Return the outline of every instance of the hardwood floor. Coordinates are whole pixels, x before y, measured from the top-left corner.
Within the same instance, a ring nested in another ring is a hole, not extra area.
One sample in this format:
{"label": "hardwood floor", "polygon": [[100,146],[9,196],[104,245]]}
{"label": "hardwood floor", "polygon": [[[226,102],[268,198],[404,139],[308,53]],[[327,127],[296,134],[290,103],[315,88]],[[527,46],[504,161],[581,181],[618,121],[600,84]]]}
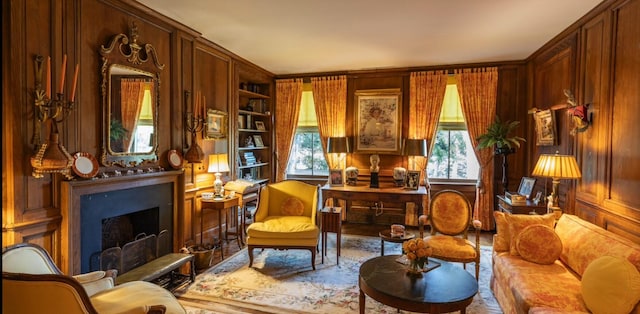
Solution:
{"label": "hardwood floor", "polygon": [[[343,222],[342,227],[342,234],[348,234],[370,236],[378,237],[379,231],[390,227],[388,225],[374,224],[364,224]],[[230,235],[227,241],[224,241],[223,250],[225,259],[231,256],[242,249],[238,244],[235,237]],[[482,231],[480,237],[480,245],[492,245],[493,232],[489,231]],[[220,250],[215,249],[210,268],[221,262],[221,257]],[[473,232],[469,232],[469,240],[475,241],[475,237]],[[417,227],[409,227],[406,229],[417,233],[418,231]],[[206,271],[206,269],[202,269],[197,271],[199,273]],[[428,233],[427,229],[424,233]]]}

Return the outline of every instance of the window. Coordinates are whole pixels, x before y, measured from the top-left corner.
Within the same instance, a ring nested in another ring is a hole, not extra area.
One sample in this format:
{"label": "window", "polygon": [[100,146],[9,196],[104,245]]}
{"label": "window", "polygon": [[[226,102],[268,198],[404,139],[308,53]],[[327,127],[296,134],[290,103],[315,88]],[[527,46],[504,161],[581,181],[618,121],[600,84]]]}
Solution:
{"label": "window", "polygon": [[449,82],[446,89],[445,96],[433,147],[427,168],[429,179],[456,180],[477,180],[479,167],[479,164],[475,156],[471,142],[462,113],[457,88],[455,82]]}
{"label": "window", "polygon": [[312,91],[311,90],[311,84],[305,84],[301,102],[301,108],[296,132],[287,168],[287,176],[321,176],[325,177],[329,175],[328,166],[325,159],[318,128]]}

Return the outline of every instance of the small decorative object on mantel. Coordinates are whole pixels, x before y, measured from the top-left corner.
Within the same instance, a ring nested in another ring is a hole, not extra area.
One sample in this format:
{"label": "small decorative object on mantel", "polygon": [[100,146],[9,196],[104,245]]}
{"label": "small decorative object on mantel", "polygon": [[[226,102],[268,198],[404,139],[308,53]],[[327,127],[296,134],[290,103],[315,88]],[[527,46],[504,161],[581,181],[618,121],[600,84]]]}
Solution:
{"label": "small decorative object on mantel", "polygon": [[[65,120],[74,108],[75,93],[79,69],[79,65],[76,65],[72,88],[71,97],[67,101],[64,96],[64,87],[67,56],[63,55],[59,87],[56,97],[52,97],[51,91],[52,87],[51,78],[51,58],[47,57],[46,68],[46,80],[43,87],[43,82],[42,77],[44,56],[37,55],[35,58],[36,73],[35,78],[35,109],[36,121],[34,133],[34,142],[37,146],[37,152],[30,160],[33,169],[32,174],[35,178],[42,178],[44,173],[61,173],[68,179],[72,179],[71,170],[74,160],[60,141],[57,125]],[[49,130],[49,138],[46,143],[40,143],[40,137],[41,127],[43,123],[48,123]]]}

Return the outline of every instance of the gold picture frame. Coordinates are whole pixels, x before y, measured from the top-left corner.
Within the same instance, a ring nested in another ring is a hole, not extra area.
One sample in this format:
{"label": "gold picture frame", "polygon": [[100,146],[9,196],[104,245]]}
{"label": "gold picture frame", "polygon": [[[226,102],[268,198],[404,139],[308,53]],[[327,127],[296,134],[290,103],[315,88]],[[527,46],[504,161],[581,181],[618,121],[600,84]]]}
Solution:
{"label": "gold picture frame", "polygon": [[207,109],[207,116],[205,137],[209,139],[219,139],[226,138],[227,133],[227,129],[228,117],[227,113],[222,111],[211,109]]}
{"label": "gold picture frame", "polygon": [[418,190],[420,185],[420,171],[409,170],[407,173],[405,180],[405,184],[404,189]]}
{"label": "gold picture frame", "polygon": [[355,146],[354,153],[399,154],[401,150],[402,116],[402,93],[400,89],[379,89],[377,90],[357,90],[355,93]]}
{"label": "gold picture frame", "polygon": [[534,113],[535,124],[536,130],[536,146],[552,146],[557,144],[556,128],[555,123],[555,117],[553,111],[549,109],[545,110],[542,110]]}

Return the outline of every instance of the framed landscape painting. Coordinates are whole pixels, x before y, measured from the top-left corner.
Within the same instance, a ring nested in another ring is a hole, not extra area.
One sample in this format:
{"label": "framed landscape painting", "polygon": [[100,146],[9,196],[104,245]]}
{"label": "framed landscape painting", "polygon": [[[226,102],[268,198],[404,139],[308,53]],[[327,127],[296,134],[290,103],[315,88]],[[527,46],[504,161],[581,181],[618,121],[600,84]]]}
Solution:
{"label": "framed landscape painting", "polygon": [[378,90],[359,90],[355,92],[355,153],[399,154],[401,149],[401,123],[402,93],[400,89],[380,89]]}

